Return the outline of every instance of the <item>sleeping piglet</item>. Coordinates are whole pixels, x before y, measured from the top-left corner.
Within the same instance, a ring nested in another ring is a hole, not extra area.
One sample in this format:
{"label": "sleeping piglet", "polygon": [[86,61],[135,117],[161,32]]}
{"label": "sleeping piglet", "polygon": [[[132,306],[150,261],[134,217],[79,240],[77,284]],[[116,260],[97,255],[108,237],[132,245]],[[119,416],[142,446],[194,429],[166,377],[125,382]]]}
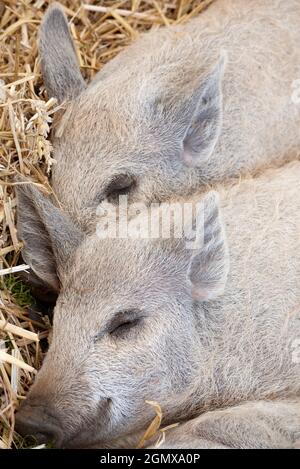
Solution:
{"label": "sleeping piglet", "polygon": [[37,276],[57,290],[58,298],[54,313],[53,338],[43,365],[27,398],[17,414],[17,430],[23,434],[35,435],[39,442],[53,440],[57,447],[134,447],[154,416],[152,407],[144,401],[157,401],[163,410],[163,426],[190,420],[166,434],[165,447],[205,447],[222,445],[228,447],[293,447],[300,433],[300,162],[295,162],[277,170],[270,170],[256,179],[246,179],[237,184],[217,187],[218,191],[177,201],[177,209],[188,203],[196,207],[183,218],[186,235],[162,237],[99,238],[99,233],[86,234],[62,211],[32,185],[21,185],[18,190],[18,232],[25,245],[24,257]]}
{"label": "sleeping piglet", "polygon": [[102,68],[88,86],[82,78],[64,13],[58,4],[51,5],[41,25],[39,45],[43,78],[49,95],[64,103],[65,112],[57,118],[53,134],[53,155],[57,162],[53,167],[52,181],[53,189],[62,205],[86,232],[95,225],[97,207],[104,199],[117,204],[119,194],[127,194],[130,202],[148,202],[167,200],[172,194],[187,195],[210,183],[254,171],[271,163],[281,164],[285,159],[299,156],[300,134],[300,93],[298,88],[300,76],[300,4],[298,0],[273,1],[269,0],[216,0],[200,15],[186,24],[161,28],[145,34]]}

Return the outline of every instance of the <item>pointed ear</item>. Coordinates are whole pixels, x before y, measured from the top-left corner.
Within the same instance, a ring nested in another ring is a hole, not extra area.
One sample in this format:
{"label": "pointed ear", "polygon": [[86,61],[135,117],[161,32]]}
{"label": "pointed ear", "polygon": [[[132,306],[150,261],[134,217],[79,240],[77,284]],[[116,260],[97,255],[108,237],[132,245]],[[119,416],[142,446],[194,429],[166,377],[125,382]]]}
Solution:
{"label": "pointed ear", "polygon": [[185,116],[183,128],[184,136],[183,135],[181,157],[186,165],[196,167],[200,165],[211,156],[221,132],[223,107],[222,106],[222,93],[221,86],[226,60],[226,54],[223,53],[219,61],[214,68],[200,84],[195,90],[191,98],[183,104],[182,115]]}
{"label": "pointed ear", "polygon": [[[167,125],[170,135],[180,146],[180,158],[186,165],[196,167],[201,166],[202,163],[209,158],[213,151],[220,135],[222,124],[222,92],[221,88],[223,75],[227,58],[225,50],[216,65],[212,69],[202,73],[200,79],[193,83],[187,82],[182,83],[182,76],[176,71],[178,78],[171,71],[172,85],[168,90],[168,84],[164,83],[163,91],[158,84],[158,90],[151,93],[156,96],[149,100],[148,109],[152,110],[152,114],[160,119]],[[187,77],[187,71],[183,74],[185,81]],[[166,76],[169,81],[170,77],[167,72]]]}
{"label": "pointed ear", "polygon": [[39,39],[39,50],[41,58],[41,65],[42,73],[46,88],[49,96],[54,97],[60,102],[66,99],[71,99],[79,94],[86,86],[81,74],[76,55],[74,44],[71,38],[66,17],[61,7],[58,3],[54,3],[47,11],[40,28]]}
{"label": "pointed ear", "polygon": [[216,192],[210,191],[201,203],[196,216],[196,226],[197,230],[202,229],[203,231],[202,241],[200,247],[194,250],[189,250],[191,256],[190,259],[187,274],[188,282],[190,285],[193,298],[204,301],[210,300],[214,299],[224,292],[229,269],[229,256],[224,227],[221,219],[219,207],[218,196]]}
{"label": "pointed ear", "polygon": [[58,292],[60,287],[59,276],[68,260],[75,250],[81,241],[82,235],[80,231],[63,212],[53,205],[51,201],[44,195],[32,184],[22,184],[17,187],[17,199],[18,205],[17,218],[18,216],[17,224],[18,238],[24,242],[22,254],[25,261],[31,268],[38,279],[49,288],[53,291]]}

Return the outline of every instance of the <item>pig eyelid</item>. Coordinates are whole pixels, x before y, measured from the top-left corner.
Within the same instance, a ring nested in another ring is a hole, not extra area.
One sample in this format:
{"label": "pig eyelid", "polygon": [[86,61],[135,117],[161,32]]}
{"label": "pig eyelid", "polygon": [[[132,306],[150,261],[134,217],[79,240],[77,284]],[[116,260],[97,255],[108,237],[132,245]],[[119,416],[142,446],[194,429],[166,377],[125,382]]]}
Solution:
{"label": "pig eyelid", "polygon": [[142,320],[142,315],[141,311],[134,309],[127,309],[129,310],[120,311],[116,313],[109,323],[107,327],[107,332],[112,333],[119,327],[126,324],[137,323],[141,318]]}
{"label": "pig eyelid", "polygon": [[126,195],[136,186],[136,182],[135,178],[131,175],[125,174],[119,174],[121,175],[114,176],[111,181],[107,186],[104,192],[107,199],[112,202],[118,202],[117,198],[121,195]]}
{"label": "pig eyelid", "polygon": [[116,338],[119,338],[123,337],[130,332],[130,330],[134,328],[136,326],[141,322],[141,318],[135,318],[137,319],[125,321],[121,323],[112,330],[110,332],[110,336],[112,336]]}
{"label": "pig eyelid", "polygon": [[129,309],[127,310],[117,312],[105,328],[105,332],[112,336],[118,337],[129,331],[132,328],[140,323],[144,316],[140,310],[134,309],[131,310]]}
{"label": "pig eyelid", "polygon": [[98,333],[93,337],[93,342],[95,343],[101,339],[107,334],[118,337],[122,335],[125,331],[129,331],[129,329],[139,324],[145,316],[142,311],[135,309],[129,309],[117,312],[105,327]]}

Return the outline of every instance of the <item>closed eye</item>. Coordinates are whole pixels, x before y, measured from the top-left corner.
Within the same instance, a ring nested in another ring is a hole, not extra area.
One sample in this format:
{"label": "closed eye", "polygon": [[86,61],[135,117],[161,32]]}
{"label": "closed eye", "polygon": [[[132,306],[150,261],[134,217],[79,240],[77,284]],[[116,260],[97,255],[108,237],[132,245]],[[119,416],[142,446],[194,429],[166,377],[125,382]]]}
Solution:
{"label": "closed eye", "polygon": [[99,333],[94,336],[94,342],[98,341],[104,337],[107,334],[115,338],[120,338],[127,337],[131,331],[141,325],[145,316],[141,311],[134,309],[130,310],[126,310],[117,312],[105,327]]}
{"label": "closed eye", "polygon": [[119,196],[124,195],[128,195],[131,190],[136,186],[136,182],[134,178],[130,175],[124,174],[120,174],[122,175],[115,176],[106,188],[105,193],[107,200],[111,203],[117,204],[119,200]]}
{"label": "closed eye", "polygon": [[141,321],[141,319],[139,318],[137,318],[133,320],[129,320],[121,323],[115,327],[110,331],[110,335],[118,338],[123,337],[132,329],[138,325]]}

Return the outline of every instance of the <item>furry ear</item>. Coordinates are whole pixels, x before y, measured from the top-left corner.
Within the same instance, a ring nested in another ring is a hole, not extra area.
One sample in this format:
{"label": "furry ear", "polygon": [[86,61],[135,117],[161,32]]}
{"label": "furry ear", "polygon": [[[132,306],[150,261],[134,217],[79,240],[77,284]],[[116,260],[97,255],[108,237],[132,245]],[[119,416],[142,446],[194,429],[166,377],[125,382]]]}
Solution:
{"label": "furry ear", "polygon": [[[148,92],[147,107],[152,116],[161,126],[166,128],[171,142],[175,147],[179,144],[179,158],[188,166],[198,167],[212,154],[221,132],[223,108],[221,86],[228,53],[224,51],[214,67],[202,72],[200,77],[190,83],[188,70],[181,74],[178,68],[165,71],[163,75],[159,75],[156,83],[143,92],[143,98]],[[168,81],[172,80],[171,87]]]}
{"label": "furry ear", "polygon": [[189,166],[200,166],[202,162],[209,158],[213,151],[220,135],[222,124],[222,95],[221,86],[226,59],[226,55],[222,54],[221,58],[212,71],[209,73],[204,81],[200,83],[189,100],[183,104],[182,114],[186,116],[185,121],[184,138],[183,136],[181,157],[185,164]]}
{"label": "furry ear", "polygon": [[79,94],[86,86],[81,74],[76,55],[74,44],[71,38],[66,17],[61,7],[58,3],[54,3],[47,11],[40,28],[39,39],[39,50],[41,58],[41,67],[43,77],[49,96],[54,97],[60,102],[66,99],[71,99]]}
{"label": "furry ear", "polygon": [[218,194],[212,190],[204,199],[201,204],[196,217],[196,230],[202,229],[203,233],[201,245],[198,249],[190,250],[191,255],[187,273],[188,282],[191,286],[191,290],[193,298],[204,301],[214,299],[224,292],[229,269],[229,256],[225,233],[219,210]]}
{"label": "furry ear", "polygon": [[32,269],[36,277],[42,281],[45,285],[53,291],[58,291],[60,286],[59,277],[59,273],[67,262],[80,242],[82,237],[81,233],[77,227],[72,223],[64,213],[52,204],[50,200],[46,197],[32,184],[25,184],[17,185],[18,218],[17,228],[19,237],[24,243],[22,254],[25,261]]}

